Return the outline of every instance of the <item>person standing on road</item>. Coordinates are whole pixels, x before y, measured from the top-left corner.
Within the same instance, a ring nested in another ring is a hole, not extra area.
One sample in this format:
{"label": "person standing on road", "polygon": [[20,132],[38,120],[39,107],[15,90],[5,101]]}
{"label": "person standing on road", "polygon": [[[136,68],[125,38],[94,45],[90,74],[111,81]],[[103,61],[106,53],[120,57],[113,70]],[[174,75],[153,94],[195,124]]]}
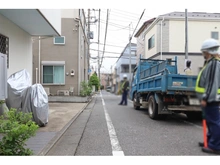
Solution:
{"label": "person standing on road", "polygon": [[212,39],[208,39],[203,42],[201,49],[203,56],[206,61],[204,66],[197,77],[196,86],[195,90],[200,101],[203,114],[203,118],[205,118],[207,125],[208,129],[207,138],[208,146],[209,147],[205,148],[203,143],[200,142],[199,144],[202,148],[202,151],[208,153],[220,154],[220,114],[219,110],[220,98],[220,62],[218,58],[216,58],[218,54],[219,44],[217,40]]}
{"label": "person standing on road", "polygon": [[124,73],[123,78],[125,80],[123,80],[121,88],[122,96],[121,103],[120,101],[119,105],[123,105],[124,102],[124,105],[127,105],[127,98],[129,87],[129,81],[127,79],[127,75],[125,74]]}

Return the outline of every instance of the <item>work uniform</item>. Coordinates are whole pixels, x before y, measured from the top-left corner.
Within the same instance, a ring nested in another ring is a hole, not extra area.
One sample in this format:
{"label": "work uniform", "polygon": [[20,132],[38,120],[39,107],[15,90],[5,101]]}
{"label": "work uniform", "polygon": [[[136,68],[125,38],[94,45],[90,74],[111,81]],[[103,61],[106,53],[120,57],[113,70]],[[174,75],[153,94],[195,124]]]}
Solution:
{"label": "work uniform", "polygon": [[197,78],[196,87],[196,89],[197,95],[200,101],[204,99],[207,103],[206,107],[202,107],[203,111],[204,119],[205,117],[208,129],[208,148],[215,150],[220,151],[220,114],[219,110],[220,98],[220,69],[220,61],[214,57],[208,60],[207,60],[205,65],[200,72]]}
{"label": "work uniform", "polygon": [[122,99],[120,103],[119,104],[119,105],[123,105],[124,102],[124,105],[127,105],[127,98],[129,87],[129,81],[125,80],[124,80],[121,87],[122,93]]}

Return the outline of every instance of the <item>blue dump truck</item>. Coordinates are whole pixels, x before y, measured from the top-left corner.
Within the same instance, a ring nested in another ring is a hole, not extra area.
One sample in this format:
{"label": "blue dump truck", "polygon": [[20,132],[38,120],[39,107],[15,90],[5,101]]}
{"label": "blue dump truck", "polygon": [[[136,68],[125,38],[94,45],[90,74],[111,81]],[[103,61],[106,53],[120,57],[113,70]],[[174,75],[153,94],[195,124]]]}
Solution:
{"label": "blue dump truck", "polygon": [[177,57],[173,59],[162,60],[150,59],[140,59],[139,63],[134,70],[133,75],[129,97],[133,102],[133,106],[137,111],[141,107],[148,109],[149,117],[152,119],[161,119],[167,117],[167,115],[174,113],[182,113],[186,114],[189,119],[197,119],[202,117],[201,110],[195,91],[195,87],[197,76],[192,75],[188,75],[178,74]]}

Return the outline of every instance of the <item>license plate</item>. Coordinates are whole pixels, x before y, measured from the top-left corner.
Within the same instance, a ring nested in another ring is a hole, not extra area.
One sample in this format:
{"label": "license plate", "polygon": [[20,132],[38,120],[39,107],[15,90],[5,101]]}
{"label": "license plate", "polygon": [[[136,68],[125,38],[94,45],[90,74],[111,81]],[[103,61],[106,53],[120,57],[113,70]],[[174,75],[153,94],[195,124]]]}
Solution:
{"label": "license plate", "polygon": [[142,99],[140,99],[140,103],[142,103]]}
{"label": "license plate", "polygon": [[193,98],[189,99],[190,106],[191,105],[200,105],[200,103],[198,99],[191,99]]}

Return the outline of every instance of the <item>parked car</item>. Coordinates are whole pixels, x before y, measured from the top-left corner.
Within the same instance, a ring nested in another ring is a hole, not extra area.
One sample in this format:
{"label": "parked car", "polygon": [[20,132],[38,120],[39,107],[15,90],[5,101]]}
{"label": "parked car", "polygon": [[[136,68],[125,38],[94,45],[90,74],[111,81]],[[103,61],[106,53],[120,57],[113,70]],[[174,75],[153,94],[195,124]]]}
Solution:
{"label": "parked car", "polygon": [[107,92],[111,92],[111,86],[107,86],[106,89]]}

